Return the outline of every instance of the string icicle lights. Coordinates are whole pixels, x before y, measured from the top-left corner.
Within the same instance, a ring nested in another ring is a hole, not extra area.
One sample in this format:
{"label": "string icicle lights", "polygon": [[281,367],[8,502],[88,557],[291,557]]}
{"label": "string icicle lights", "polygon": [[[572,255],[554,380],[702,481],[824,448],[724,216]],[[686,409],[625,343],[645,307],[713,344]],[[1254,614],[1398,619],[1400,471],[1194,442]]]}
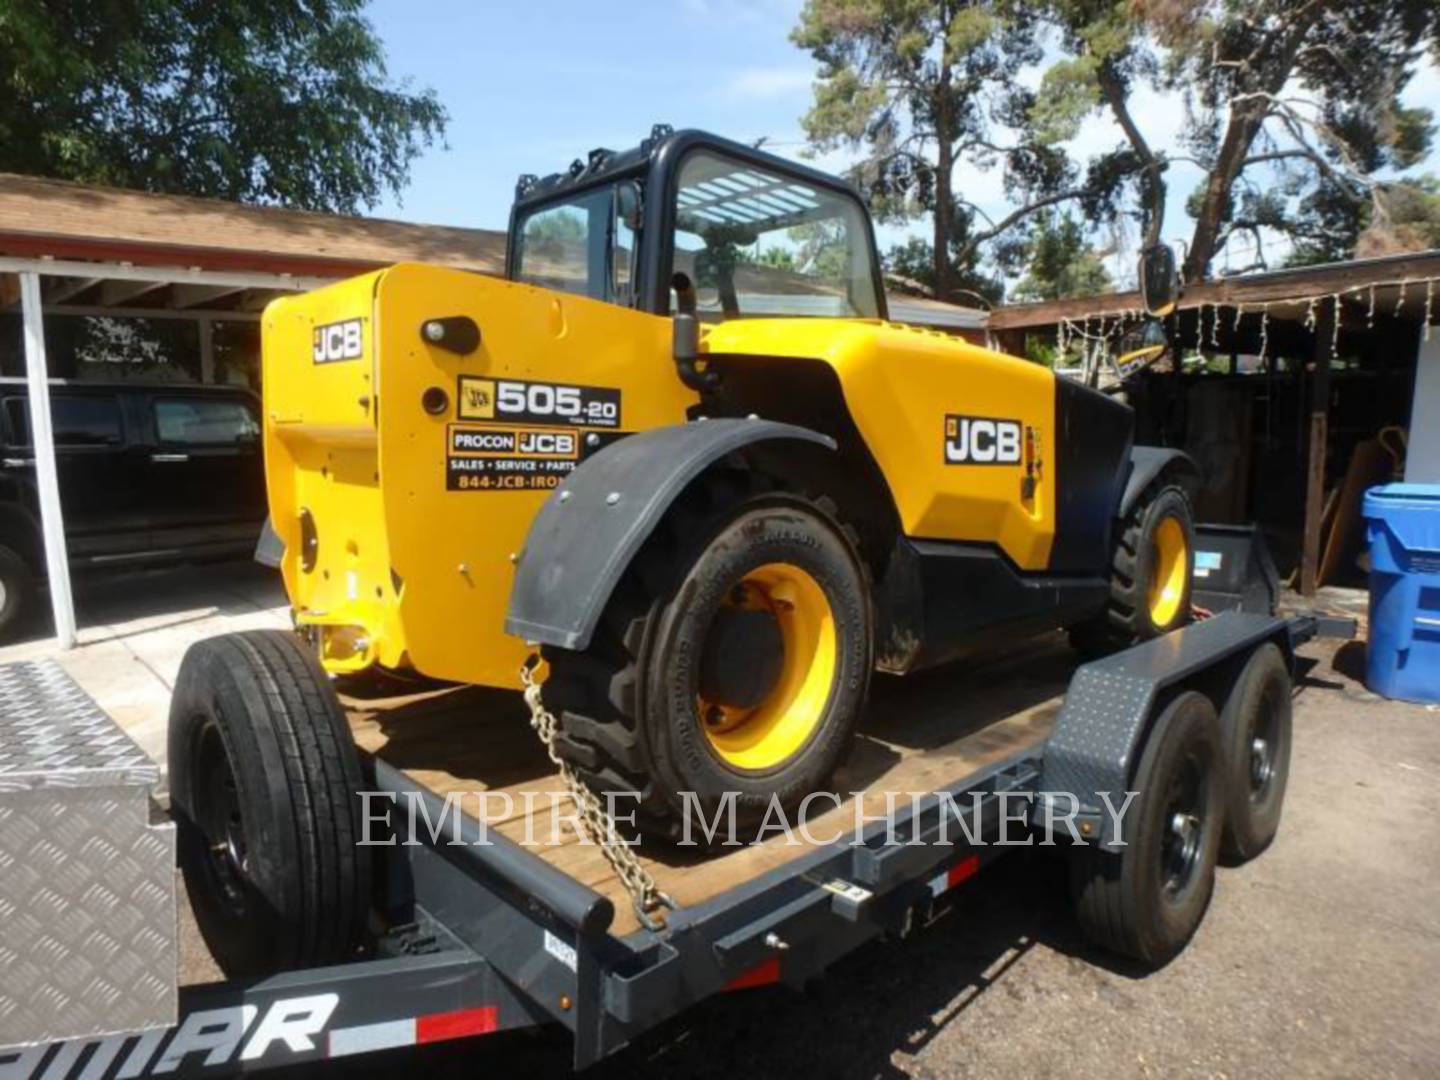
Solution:
{"label": "string icicle lights", "polygon": [[1342,318],[1342,309],[1340,293],[1332,295],[1333,315],[1332,340],[1332,361],[1338,359],[1338,347]]}
{"label": "string icicle lights", "polygon": [[1434,279],[1427,279],[1423,323],[1423,340],[1428,343],[1431,333],[1431,320],[1433,301]]}
{"label": "string icicle lights", "polygon": [[1367,313],[1367,329],[1373,329],[1376,304],[1376,300],[1375,285],[1372,283],[1369,287],[1369,301]]}
{"label": "string icicle lights", "polygon": [[1393,313],[1398,316],[1405,302],[1408,283],[1408,280],[1402,280],[1399,284],[1399,291],[1396,305]]}
{"label": "string icicle lights", "polygon": [[1316,306],[1318,298],[1313,296],[1308,299],[1305,320],[1305,326],[1308,332],[1314,333],[1317,322]]}
{"label": "string icicle lights", "polygon": [[1269,302],[1262,303],[1261,314],[1260,337],[1260,350],[1258,360],[1261,370],[1265,369],[1267,360],[1269,315]]}

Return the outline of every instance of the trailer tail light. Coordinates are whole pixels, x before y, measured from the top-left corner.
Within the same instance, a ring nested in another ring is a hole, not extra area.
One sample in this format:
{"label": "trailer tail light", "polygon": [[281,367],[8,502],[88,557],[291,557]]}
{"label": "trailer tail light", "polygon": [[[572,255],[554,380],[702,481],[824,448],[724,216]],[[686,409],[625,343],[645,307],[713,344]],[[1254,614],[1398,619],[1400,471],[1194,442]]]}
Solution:
{"label": "trailer tail light", "polygon": [[929,885],[932,897],[937,897],[974,875],[979,869],[979,855],[970,855],[930,880]]}
{"label": "trailer tail light", "polygon": [[419,1045],[496,1032],[499,1026],[498,1006],[475,1008],[337,1029],[328,1033],[327,1058],[335,1058],[399,1047]]}
{"label": "trailer tail light", "polygon": [[725,985],[725,991],[748,989],[777,983],[780,979],[780,968],[779,957],[770,957],[754,967],[740,974]]}

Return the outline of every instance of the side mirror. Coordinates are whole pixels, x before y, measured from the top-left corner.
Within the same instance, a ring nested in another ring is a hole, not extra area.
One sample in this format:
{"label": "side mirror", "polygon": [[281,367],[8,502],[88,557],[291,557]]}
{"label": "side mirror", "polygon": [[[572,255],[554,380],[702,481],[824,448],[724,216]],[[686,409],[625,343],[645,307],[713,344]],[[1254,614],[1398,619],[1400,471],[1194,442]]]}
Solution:
{"label": "side mirror", "polygon": [[1168,245],[1159,244],[1144,248],[1139,259],[1138,278],[1143,309],[1150,315],[1162,319],[1173,311],[1179,298],[1179,281],[1174,252]]}

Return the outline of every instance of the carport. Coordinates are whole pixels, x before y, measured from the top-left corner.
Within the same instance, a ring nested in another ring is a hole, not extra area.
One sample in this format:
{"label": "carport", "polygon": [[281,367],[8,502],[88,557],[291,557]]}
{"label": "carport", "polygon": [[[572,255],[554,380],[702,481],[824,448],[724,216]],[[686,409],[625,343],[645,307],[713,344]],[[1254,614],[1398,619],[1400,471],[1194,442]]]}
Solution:
{"label": "carport", "polygon": [[[0,318],[20,316],[15,355],[0,341],[0,374],[24,375],[29,396],[33,457],[7,459],[8,469],[34,468],[45,566],[57,639],[63,649],[75,645],[76,626],[57,473],[50,395],[53,378],[138,377],[207,383],[242,382],[258,390],[258,325],[264,306],[275,297],[400,261],[415,260],[495,273],[503,266],[504,234],[236,205],[212,200],[103,189],[28,177],[0,175]],[[56,338],[70,343],[63,331],[76,325],[108,327],[130,346],[129,360],[102,352],[97,360],[64,348],[57,359]],[[159,359],[148,365],[134,340],[150,335],[170,347],[148,350]]]}

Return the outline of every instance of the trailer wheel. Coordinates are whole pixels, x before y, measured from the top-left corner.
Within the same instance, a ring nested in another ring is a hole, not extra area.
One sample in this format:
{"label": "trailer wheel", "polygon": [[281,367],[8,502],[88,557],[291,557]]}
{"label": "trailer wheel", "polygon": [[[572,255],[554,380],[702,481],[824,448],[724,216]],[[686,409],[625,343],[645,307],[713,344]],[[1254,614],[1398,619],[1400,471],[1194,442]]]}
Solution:
{"label": "trailer wheel", "polygon": [[1288,776],[1292,737],[1291,679],[1285,658],[1275,643],[1267,643],[1256,650],[1246,663],[1221,712],[1221,725],[1227,764],[1227,809],[1220,853],[1227,861],[1239,863],[1257,856],[1272,842],[1279,826]]}
{"label": "trailer wheel", "polygon": [[1082,653],[1099,654],[1154,638],[1190,621],[1195,539],[1191,503],[1182,488],[1160,480],[1148,487],[1128,514],[1113,552],[1107,607],[1099,617],[1071,629],[1071,640]]}
{"label": "trailer wheel", "polygon": [[21,555],[7,546],[0,545],[0,640],[15,625],[26,607],[34,590],[33,576],[27,563]]}
{"label": "trailer wheel", "polygon": [[217,963],[230,976],[257,975],[342,961],[352,956],[362,941],[368,909],[371,871],[367,848],[359,847],[361,768],[341,706],[317,660],[292,633],[263,630],[224,635],[196,643],[184,656],[172,699],[168,743],[172,812],[177,822],[179,858],[197,923]]}
{"label": "trailer wheel", "polygon": [[1072,885],[1080,922],[1089,937],[1103,947],[1151,966],[1162,966],[1183,948],[1200,924],[1211,897],[1224,810],[1224,761],[1218,717],[1208,698],[1194,691],[1181,694],[1163,711],[1147,739],[1133,783],[1137,794],[1123,825],[1128,845],[1116,853],[1080,846],[1072,851]]}
{"label": "trailer wheel", "polygon": [[710,821],[733,793],[736,826],[742,831],[760,823],[774,795],[788,809],[825,784],[848,750],[866,694],[873,653],[869,591],[852,532],[838,523],[830,500],[756,489],[758,479],[743,473],[709,478],[676,507],[637,559],[607,606],[588,650],[543,649],[550,671],[542,694],[559,721],[558,748],[594,791],[614,794],[616,814],[628,816],[633,809],[642,831],[678,838],[689,792]]}

